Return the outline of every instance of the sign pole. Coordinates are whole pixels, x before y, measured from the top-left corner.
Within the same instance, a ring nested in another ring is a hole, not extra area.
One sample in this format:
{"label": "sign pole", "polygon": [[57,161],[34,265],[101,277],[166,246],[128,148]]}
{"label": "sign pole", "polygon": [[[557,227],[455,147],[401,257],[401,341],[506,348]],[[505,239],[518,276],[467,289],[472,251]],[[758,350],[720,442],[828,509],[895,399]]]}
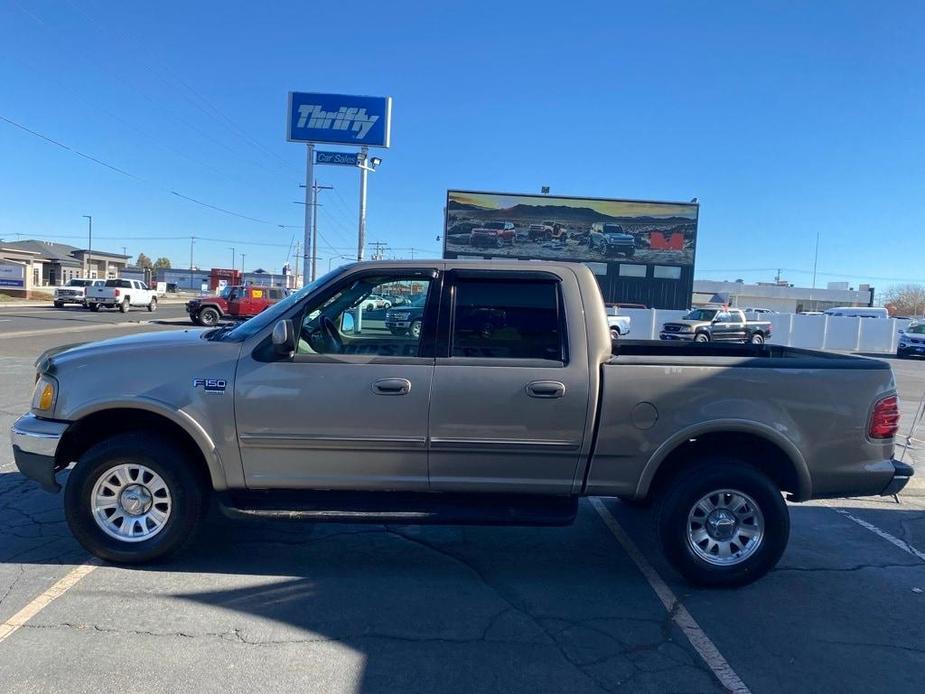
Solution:
{"label": "sign pole", "polygon": [[[307,146],[306,174],[305,193],[305,210],[304,227],[303,250],[303,275],[307,275],[308,271],[311,266],[311,259],[315,250],[312,243],[311,233],[315,211],[312,198],[313,194],[314,182],[313,168],[314,166],[314,151],[315,145],[310,142]],[[315,278],[311,277],[309,281]]]}
{"label": "sign pole", "polygon": [[366,213],[368,162],[368,147],[363,146],[361,150],[363,154],[363,164],[360,168],[359,213],[358,245],[357,254],[357,260],[362,261],[364,257],[364,251],[366,235]]}

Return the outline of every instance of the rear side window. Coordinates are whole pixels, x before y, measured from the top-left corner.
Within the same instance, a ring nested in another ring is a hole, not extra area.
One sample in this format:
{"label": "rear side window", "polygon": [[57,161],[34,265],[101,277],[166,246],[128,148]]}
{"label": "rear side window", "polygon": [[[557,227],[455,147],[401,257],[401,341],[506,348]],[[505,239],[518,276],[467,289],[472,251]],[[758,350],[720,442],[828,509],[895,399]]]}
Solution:
{"label": "rear side window", "polygon": [[129,280],[117,279],[110,279],[105,282],[105,287],[132,288],[131,282]]}
{"label": "rear side window", "polygon": [[565,341],[558,283],[551,281],[538,280],[468,279],[461,278],[457,283],[453,316],[452,339],[452,357],[535,359],[565,361]]}

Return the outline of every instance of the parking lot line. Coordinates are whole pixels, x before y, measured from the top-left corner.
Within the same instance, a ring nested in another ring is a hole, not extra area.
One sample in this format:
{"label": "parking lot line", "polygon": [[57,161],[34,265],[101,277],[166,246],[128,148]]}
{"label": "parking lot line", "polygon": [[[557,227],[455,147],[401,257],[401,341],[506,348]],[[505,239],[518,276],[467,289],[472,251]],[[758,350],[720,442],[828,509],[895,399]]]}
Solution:
{"label": "parking lot line", "polygon": [[691,644],[719,681],[728,691],[737,694],[750,694],[750,690],[732,668],[712,641],[632,541],[599,498],[591,498],[590,502],[602,519],[604,523],[639,569],[675,623],[687,637]]}
{"label": "parking lot line", "polygon": [[889,533],[866,521],[855,516],[846,510],[837,508],[831,509],[848,518],[864,528],[870,531],[906,552],[925,562],[925,554],[905,541],[896,537]]}
{"label": "parking lot line", "polygon": [[17,631],[52,602],[65,593],[82,579],[96,569],[101,564],[94,557],[74,568],[49,588],[30,602],[26,606],[0,625],[0,644]]}

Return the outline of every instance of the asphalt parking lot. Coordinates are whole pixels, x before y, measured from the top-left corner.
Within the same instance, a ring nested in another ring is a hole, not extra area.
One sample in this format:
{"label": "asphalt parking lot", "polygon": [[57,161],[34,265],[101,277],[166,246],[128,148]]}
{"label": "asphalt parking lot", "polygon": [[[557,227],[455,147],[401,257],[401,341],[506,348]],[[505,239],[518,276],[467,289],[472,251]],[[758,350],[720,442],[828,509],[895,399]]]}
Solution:
{"label": "asphalt parking lot", "polygon": [[[9,424],[29,406],[34,357],[48,346],[175,327],[151,323],[147,312],[115,313],[41,310],[12,318],[17,309],[1,309],[0,321],[0,681],[3,692],[195,691],[444,692],[501,691],[636,692],[923,691],[925,677],[925,482],[917,481],[899,499],[854,499],[792,505],[792,541],[777,569],[754,585],[730,591],[692,589],[679,580],[659,555],[649,514],[611,499],[583,502],[576,525],[565,528],[424,527],[233,522],[213,514],[188,550],[168,564],[130,570],[91,562],[66,529],[59,495],[44,494],[14,470],[8,439]],[[891,360],[903,404],[904,430],[925,388],[925,362]],[[153,317],[172,318],[166,305]]]}

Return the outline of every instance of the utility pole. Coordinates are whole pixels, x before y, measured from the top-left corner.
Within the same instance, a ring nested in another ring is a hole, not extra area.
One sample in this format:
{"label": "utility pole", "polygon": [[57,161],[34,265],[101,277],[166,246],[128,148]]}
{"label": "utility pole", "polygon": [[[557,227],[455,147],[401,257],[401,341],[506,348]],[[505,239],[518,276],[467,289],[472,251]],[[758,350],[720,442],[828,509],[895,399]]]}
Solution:
{"label": "utility pole", "polygon": [[313,187],[313,199],[312,203],[313,211],[313,217],[311,261],[310,281],[314,281],[316,277],[317,251],[317,235],[318,215],[317,210],[318,204],[318,192],[321,190],[333,190],[334,187],[330,185],[320,185],[314,182]]}
{"label": "utility pole", "polygon": [[368,157],[368,147],[364,146],[361,151],[362,159],[362,164],[360,168],[359,210],[358,241],[357,260],[362,262],[364,254],[364,250],[366,243],[366,218],[367,196],[367,180],[369,168],[366,164]]}
{"label": "utility pole", "polygon": [[232,276],[234,275],[236,258],[235,248],[230,246],[230,250],[232,250],[232,263],[231,268],[232,272]]}
{"label": "utility pole", "polygon": [[387,244],[383,242],[377,242],[371,242],[369,245],[373,247],[372,255],[371,260],[383,260],[385,251],[387,248]]}
{"label": "utility pole", "polygon": [[298,288],[299,282],[299,265],[300,247],[300,243],[297,239],[296,243],[295,256],[295,262],[293,288]]}
{"label": "utility pole", "polygon": [[245,272],[245,261],[246,253],[243,252],[239,255],[241,255],[241,265],[242,283],[243,281],[243,276]]}
{"label": "utility pole", "polygon": [[127,247],[125,246],[123,246],[123,255],[127,256]]}
{"label": "utility pole", "polygon": [[193,273],[194,245],[196,237],[191,235],[190,240],[190,264],[189,268],[190,274],[189,273],[190,283],[190,289],[193,290]]}
{"label": "utility pole", "polygon": [[83,215],[84,218],[88,219],[88,239],[87,260],[87,264],[85,277],[90,278],[90,265],[92,253],[92,215]]}
{"label": "utility pole", "polygon": [[813,270],[812,289],[814,290],[816,287],[816,276],[818,259],[820,236],[821,232],[817,231],[815,251],[814,258]]}

